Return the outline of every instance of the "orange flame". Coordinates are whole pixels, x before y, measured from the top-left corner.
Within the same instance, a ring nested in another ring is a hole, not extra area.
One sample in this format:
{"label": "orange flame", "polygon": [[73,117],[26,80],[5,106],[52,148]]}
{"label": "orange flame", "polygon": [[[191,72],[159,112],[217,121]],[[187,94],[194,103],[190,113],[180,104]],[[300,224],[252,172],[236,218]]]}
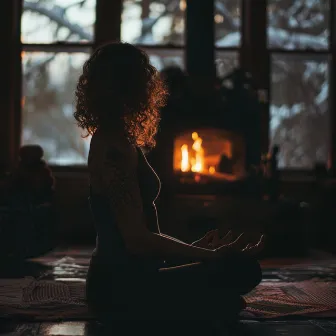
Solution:
{"label": "orange flame", "polygon": [[[191,171],[197,173],[205,173],[206,169],[205,164],[205,158],[204,149],[202,145],[203,139],[199,136],[197,132],[193,132],[192,135],[193,142],[192,147],[192,151],[189,152],[188,144],[183,144],[181,147],[181,157],[180,168],[182,172],[187,172]],[[215,167],[211,166],[208,170],[208,173],[213,174],[216,172]]]}
{"label": "orange flame", "polygon": [[184,144],[181,148],[182,159],[181,160],[181,170],[182,172],[186,172],[190,170],[189,158],[188,145]]}
{"label": "orange flame", "polygon": [[194,172],[202,172],[204,169],[204,150],[202,146],[202,142],[203,142],[202,138],[200,138],[197,132],[193,132],[192,134],[192,138],[194,141],[192,148],[193,149],[195,153],[195,157],[191,159],[191,170]]}

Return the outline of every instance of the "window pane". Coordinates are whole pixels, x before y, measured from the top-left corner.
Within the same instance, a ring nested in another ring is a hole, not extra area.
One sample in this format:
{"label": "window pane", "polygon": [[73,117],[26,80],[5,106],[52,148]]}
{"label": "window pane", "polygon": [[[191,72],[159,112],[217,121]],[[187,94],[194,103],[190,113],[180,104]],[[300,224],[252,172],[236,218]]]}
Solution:
{"label": "window pane", "polygon": [[89,145],[89,140],[81,138],[82,131],[76,125],[73,117],[74,103],[74,93],[77,81],[82,69],[83,64],[89,56],[89,53],[67,53],[25,52],[23,55],[23,82],[22,117],[23,119],[22,144],[38,144],[42,146],[45,152],[45,158],[49,163],[62,165],[81,164],[86,164]]}
{"label": "window pane", "polygon": [[217,76],[221,78],[225,76],[239,66],[239,53],[237,52],[225,51],[217,51],[216,54],[216,61]]}
{"label": "window pane", "polygon": [[268,43],[270,48],[294,49],[311,49],[320,50],[327,49],[329,45],[330,23],[330,4],[329,0],[268,0]]}
{"label": "window pane", "polygon": [[186,4],[185,0],[167,0],[163,1],[159,0],[124,0],[123,3],[121,32],[121,38],[123,41],[135,44],[151,45],[160,44],[167,44],[184,45],[184,29],[185,19],[184,21]]}
{"label": "window pane", "polygon": [[281,149],[280,158],[280,166],[284,168],[312,168],[316,162],[327,162],[328,158],[329,128],[329,114],[328,107],[329,83],[328,79],[329,65],[328,56],[281,55],[277,54],[272,57],[271,113],[270,122],[271,140],[272,144],[279,144]]}
{"label": "window pane", "polygon": [[92,42],[94,29],[96,0],[23,0],[23,11],[21,21],[21,39],[23,43],[51,43],[59,41],[76,42]]}
{"label": "window pane", "polygon": [[214,19],[215,23],[215,42],[216,46],[221,47],[236,47],[240,46],[241,42],[241,16],[242,0],[215,0],[215,15]]}
{"label": "window pane", "polygon": [[184,55],[184,51],[180,49],[175,50],[173,49],[144,49],[149,56],[151,64],[156,67],[157,70],[160,71],[167,67],[172,66],[177,66],[184,70],[185,68]]}

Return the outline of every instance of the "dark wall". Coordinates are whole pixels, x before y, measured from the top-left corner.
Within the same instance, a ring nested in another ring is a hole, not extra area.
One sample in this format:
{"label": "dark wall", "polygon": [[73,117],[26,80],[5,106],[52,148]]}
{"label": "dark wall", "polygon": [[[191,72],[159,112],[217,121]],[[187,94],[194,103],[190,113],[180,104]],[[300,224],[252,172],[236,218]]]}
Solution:
{"label": "dark wall", "polygon": [[1,40],[1,46],[0,61],[2,66],[1,75],[1,79],[3,83],[0,93],[0,123],[1,127],[0,138],[0,172],[8,169],[15,160],[16,155],[18,151],[20,139],[20,129],[21,121],[20,115],[21,93],[21,77],[20,73],[21,69],[20,42],[20,19],[21,8],[20,1],[15,0],[11,1],[5,1],[1,6],[0,16],[1,28],[0,32]]}
{"label": "dark wall", "polygon": [[[57,230],[60,242],[89,243],[94,243],[95,236],[93,222],[89,209],[88,198],[88,177],[87,173],[55,173],[56,177],[56,188],[54,206],[58,215],[58,226]],[[163,231],[168,234],[176,235],[182,238],[188,239],[188,233],[190,229],[188,222],[193,218],[205,216],[212,211],[206,203],[212,197],[180,197],[158,199],[158,205],[160,224]],[[221,208],[217,211],[215,208],[214,213],[220,212],[222,217],[225,216],[225,212],[230,213],[231,221],[238,219],[244,221],[244,219],[239,213],[245,215],[246,223],[260,222],[261,219],[269,217],[270,213],[266,211],[261,201],[235,198],[227,198],[220,204],[214,206]],[[314,185],[308,182],[289,182],[287,183],[282,183],[282,190],[286,196],[298,201],[310,202],[315,198]],[[238,213],[231,213],[238,204],[240,209]]]}
{"label": "dark wall", "polygon": [[88,198],[89,193],[88,186],[88,177],[87,173],[56,173],[56,188],[54,200],[54,205],[58,218],[57,232],[59,237],[59,242],[72,241],[83,241],[94,242],[94,232],[93,223],[89,209]]}

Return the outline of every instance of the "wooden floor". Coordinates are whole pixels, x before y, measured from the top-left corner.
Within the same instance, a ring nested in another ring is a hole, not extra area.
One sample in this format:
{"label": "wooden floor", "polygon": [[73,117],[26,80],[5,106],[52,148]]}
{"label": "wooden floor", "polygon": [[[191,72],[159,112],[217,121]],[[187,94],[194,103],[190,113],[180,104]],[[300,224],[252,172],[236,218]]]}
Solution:
{"label": "wooden floor", "polygon": [[[192,323],[183,322],[160,323],[140,323],[114,322],[109,325],[102,325],[95,322],[82,321],[70,322],[57,322],[52,323],[48,322],[29,323],[22,321],[12,321],[2,318],[0,321],[0,336],[45,336],[81,336],[114,335],[132,335],[136,334],[145,335],[209,335],[229,335],[236,336],[240,335],[245,336],[254,335],[259,336],[268,335],[309,336],[336,335],[336,320],[328,319],[293,319],[273,321],[242,321],[230,326],[217,326],[200,324],[196,321]],[[34,276],[39,275],[44,271],[43,266],[35,262],[33,263],[25,263],[16,267],[6,266],[2,267],[0,271],[0,278],[7,278],[20,277],[30,275]],[[77,258],[82,258],[82,260],[89,260],[90,251],[87,250],[72,249],[58,252],[59,256],[77,253]],[[285,261],[264,261],[265,265],[270,264],[274,265],[294,262],[294,260],[287,260]],[[86,275],[77,272],[73,278],[83,277]],[[61,273],[54,272],[54,277],[63,277]]]}
{"label": "wooden floor", "polygon": [[94,323],[82,322],[44,323],[0,323],[0,335],[3,336],[43,336],[98,336],[121,335],[133,335],[136,333],[140,335],[171,335],[203,335],[254,336],[285,336],[309,336],[336,335],[336,321],[286,321],[278,322],[274,321],[270,322],[240,322],[239,325],[225,328],[225,327],[214,329],[207,327],[197,329],[190,326],[171,325],[167,329],[167,326],[154,326],[156,329],[149,332],[149,326],[134,326],[130,328],[123,327],[120,325],[107,330],[100,326],[98,326]]}

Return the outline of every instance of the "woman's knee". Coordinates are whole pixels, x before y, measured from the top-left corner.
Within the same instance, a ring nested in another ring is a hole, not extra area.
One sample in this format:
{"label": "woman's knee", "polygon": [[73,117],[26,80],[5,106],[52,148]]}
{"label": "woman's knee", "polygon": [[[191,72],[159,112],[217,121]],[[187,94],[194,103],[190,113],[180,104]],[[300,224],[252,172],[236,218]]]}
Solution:
{"label": "woman's knee", "polygon": [[259,285],[262,279],[262,271],[259,263],[257,259],[243,254],[240,254],[237,258],[237,264],[240,269],[238,273],[241,277],[241,282],[240,294],[242,295],[246,294],[252,290]]}
{"label": "woman's knee", "polygon": [[237,294],[242,295],[246,294],[255,288],[261,282],[262,278],[262,274],[260,265],[257,259],[249,256],[242,253],[238,253],[222,260],[221,271],[223,276],[222,281],[226,282],[228,286],[235,290]]}

